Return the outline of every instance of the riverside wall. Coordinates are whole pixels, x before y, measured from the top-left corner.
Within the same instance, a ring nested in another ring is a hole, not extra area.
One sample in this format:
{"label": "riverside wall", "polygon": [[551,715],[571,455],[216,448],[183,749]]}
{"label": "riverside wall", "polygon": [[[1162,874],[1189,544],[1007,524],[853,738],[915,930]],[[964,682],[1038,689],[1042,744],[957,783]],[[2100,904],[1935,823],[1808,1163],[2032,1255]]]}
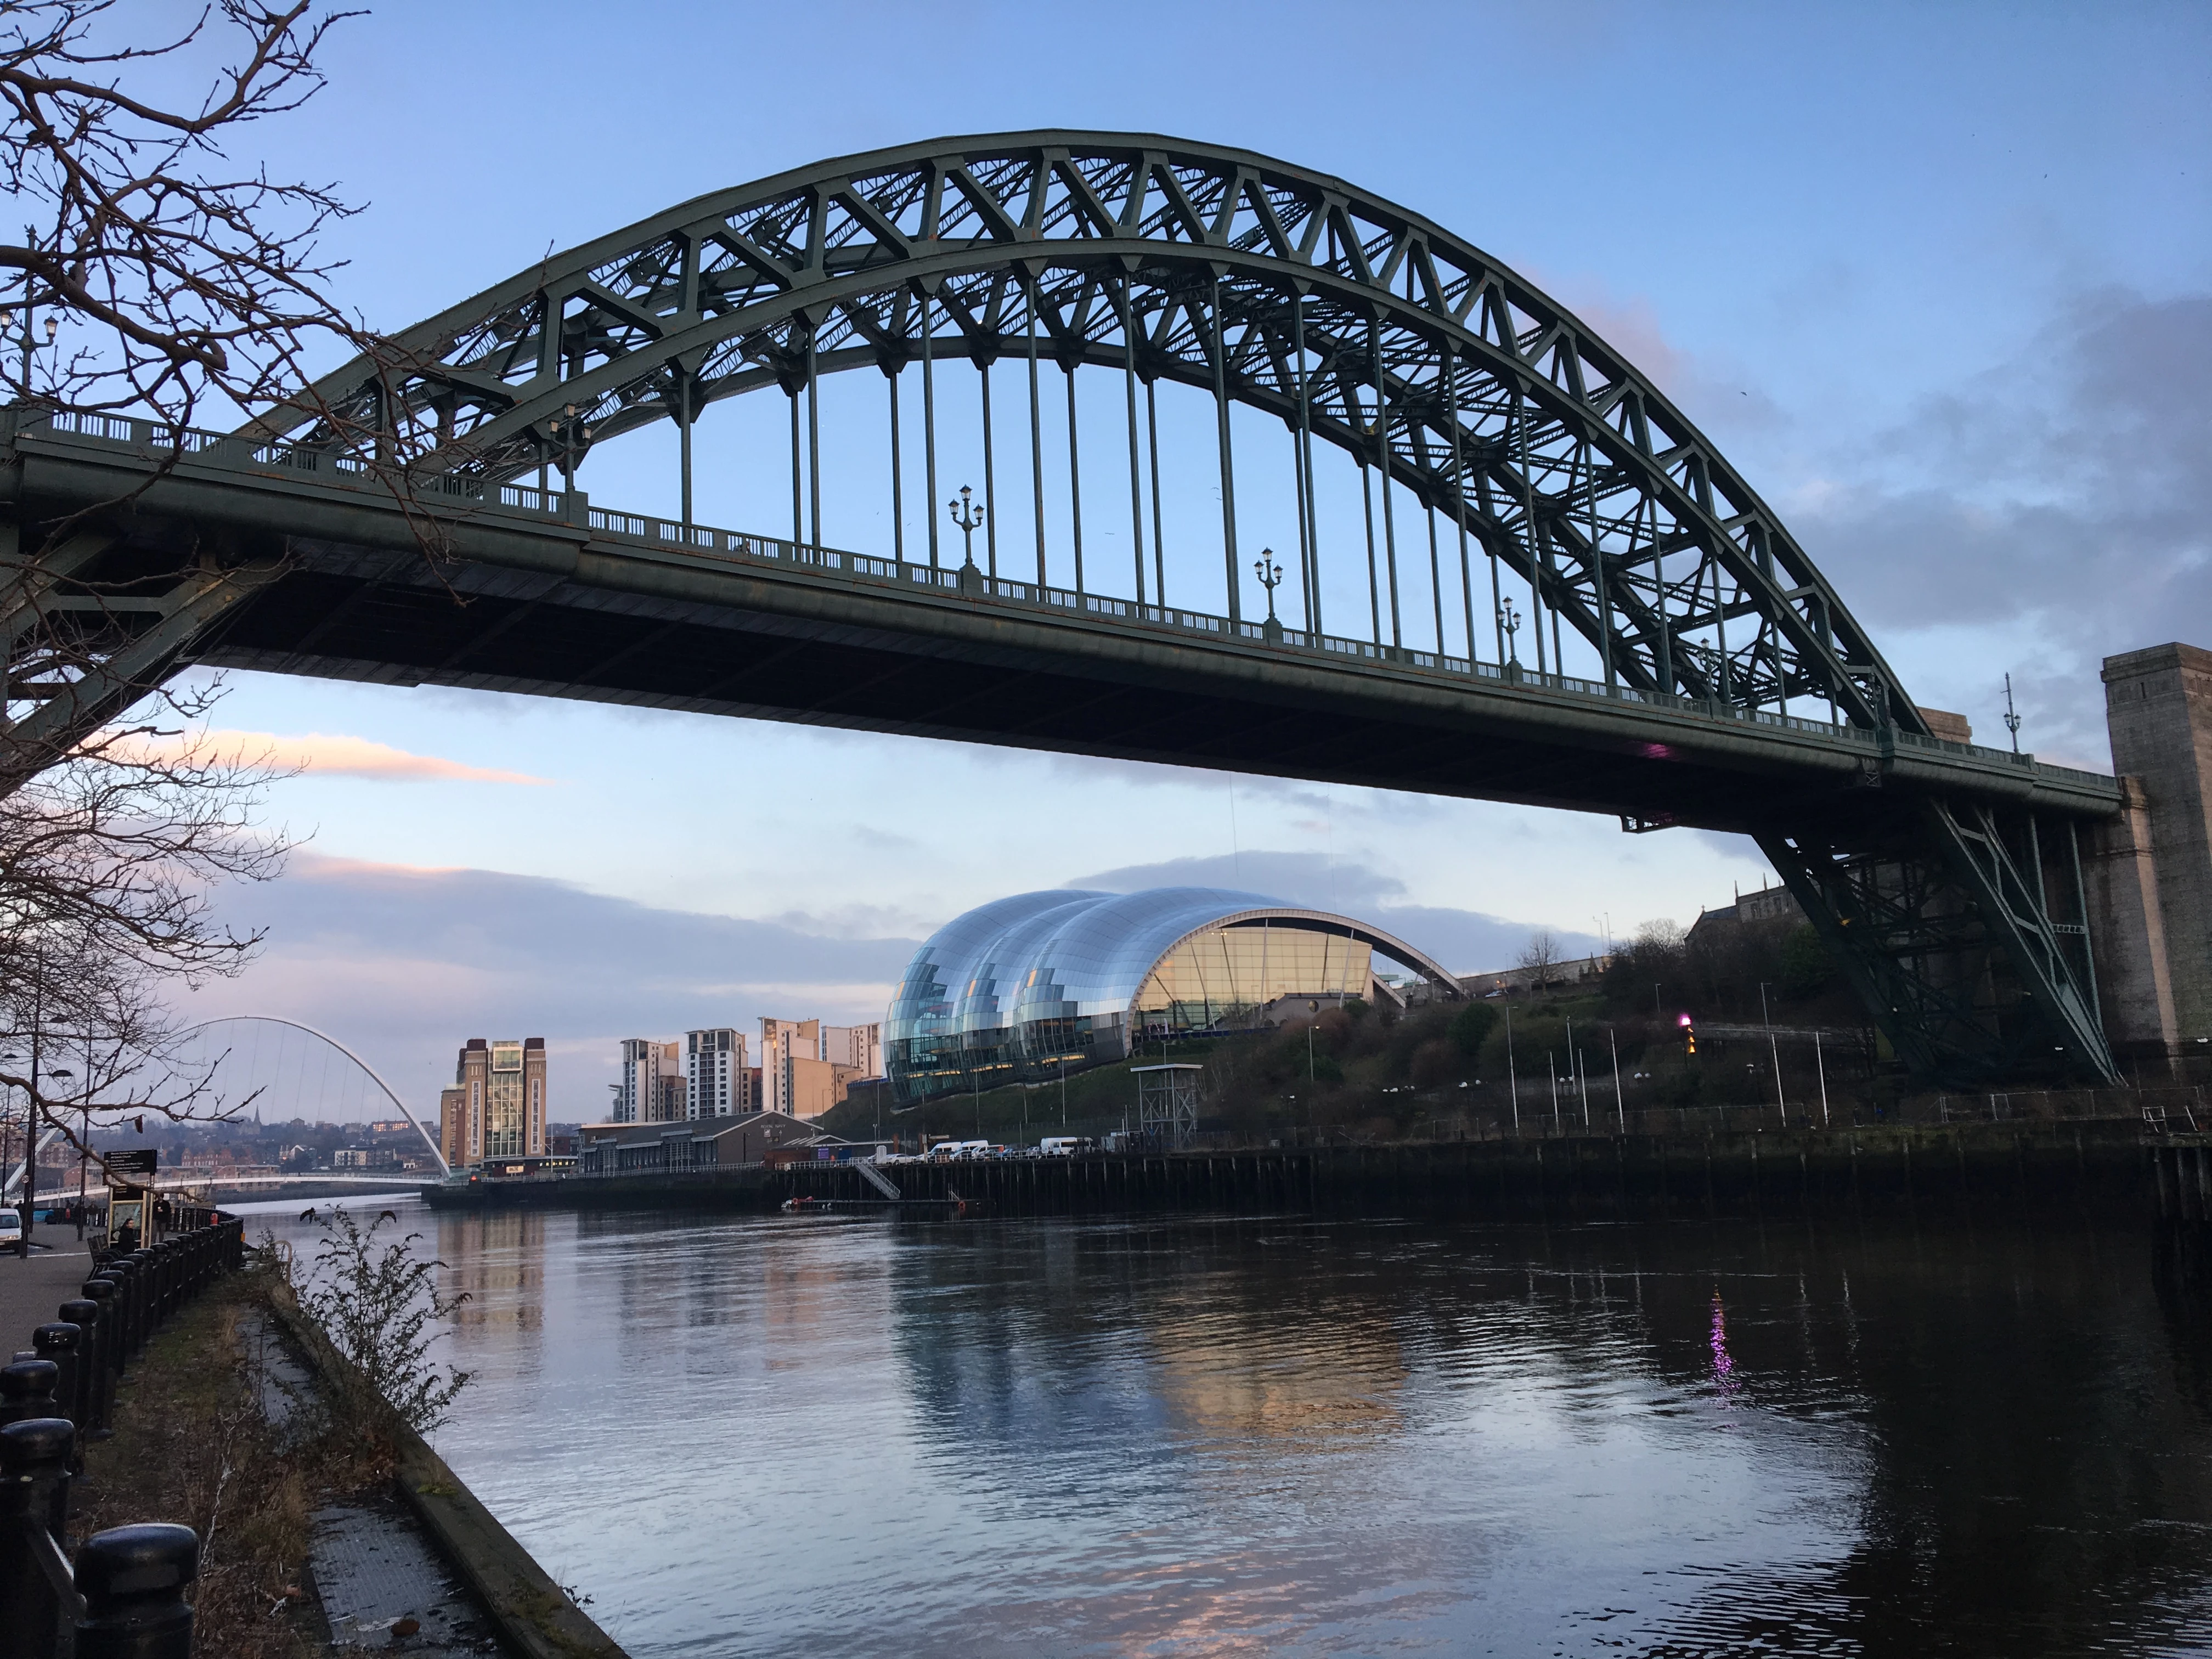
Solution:
{"label": "riverside wall", "polygon": [[2156,1212],[2159,1170],[2142,1121],[2109,1119],[2068,1122],[1977,1122],[1824,1130],[1773,1129],[1692,1135],[1593,1134],[1543,1139],[1413,1142],[1378,1146],[1196,1151],[885,1166],[902,1200],[892,1205],[854,1169],[828,1163],[731,1172],[690,1172],[447,1188],[428,1194],[439,1207],[718,1208],[771,1211],[792,1197],[921,1217],[1084,1215],[1158,1212],[1379,1213],[1403,1210],[1492,1220],[1665,1219],[1962,1203],[2027,1215],[2083,1210],[2149,1215]]}

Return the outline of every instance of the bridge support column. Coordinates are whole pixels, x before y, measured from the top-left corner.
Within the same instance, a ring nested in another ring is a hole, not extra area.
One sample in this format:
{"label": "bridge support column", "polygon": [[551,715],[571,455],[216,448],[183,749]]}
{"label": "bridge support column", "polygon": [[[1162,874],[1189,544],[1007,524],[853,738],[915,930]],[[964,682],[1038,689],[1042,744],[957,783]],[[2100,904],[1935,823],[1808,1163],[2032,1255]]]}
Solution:
{"label": "bridge support column", "polygon": [[2121,817],[2100,828],[2083,848],[2093,939],[2096,945],[2106,1018],[2116,1044],[2139,1064],[2200,1056],[2212,1067],[2212,652],[2177,642],[2106,659],[2102,671],[2115,771],[2121,775],[2125,799]]}

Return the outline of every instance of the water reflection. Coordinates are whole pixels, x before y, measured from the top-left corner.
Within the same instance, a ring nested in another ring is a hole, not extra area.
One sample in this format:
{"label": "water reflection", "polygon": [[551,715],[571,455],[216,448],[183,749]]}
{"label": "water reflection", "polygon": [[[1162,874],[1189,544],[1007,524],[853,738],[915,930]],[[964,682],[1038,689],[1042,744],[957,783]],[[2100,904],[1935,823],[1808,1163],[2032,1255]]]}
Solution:
{"label": "water reflection", "polygon": [[440,1447],[490,1504],[636,1655],[1239,1652],[2039,1654],[2198,1652],[2212,1643],[2212,1353],[2200,1304],[2159,1290],[2145,1237],[2098,1230],[1597,1228],[1559,1231],[1284,1220],[936,1224],[559,1214],[422,1218],[467,1307],[454,1358],[478,1375]]}

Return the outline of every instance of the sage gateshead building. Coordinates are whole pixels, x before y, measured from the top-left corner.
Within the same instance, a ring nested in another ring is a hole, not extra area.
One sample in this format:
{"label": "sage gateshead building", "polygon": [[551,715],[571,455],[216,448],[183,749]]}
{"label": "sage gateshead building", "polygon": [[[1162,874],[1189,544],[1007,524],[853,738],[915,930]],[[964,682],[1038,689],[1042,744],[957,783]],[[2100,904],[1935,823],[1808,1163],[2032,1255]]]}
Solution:
{"label": "sage gateshead building", "polygon": [[1462,994],[1456,981],[1429,957],[1382,930],[1349,917],[1288,905],[1260,895],[1206,888],[1166,888],[1121,894],[1061,889],[1022,894],[988,902],[948,922],[918,949],[886,1013],[884,1046],[895,1097],[901,1103],[1124,1059],[1142,1039],[1263,1028],[1349,999],[1397,996],[1375,970],[1377,956],[1401,965],[1451,998]]}

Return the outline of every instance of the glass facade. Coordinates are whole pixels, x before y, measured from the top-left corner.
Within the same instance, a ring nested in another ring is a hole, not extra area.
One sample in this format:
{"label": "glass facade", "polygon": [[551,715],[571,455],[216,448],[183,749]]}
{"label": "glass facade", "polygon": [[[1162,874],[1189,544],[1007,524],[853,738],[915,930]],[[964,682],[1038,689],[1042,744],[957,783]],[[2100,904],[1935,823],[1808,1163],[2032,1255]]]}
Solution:
{"label": "glass facade", "polygon": [[1188,936],[1160,958],[1142,984],[1133,1006],[1139,1026],[1149,1036],[1248,1026],[1268,1003],[1287,996],[1366,996],[1372,980],[1371,946],[1355,939],[1264,918],[1259,923],[1214,928]]}
{"label": "glass facade", "polygon": [[1297,908],[1260,895],[1206,888],[1168,888],[1119,895],[1065,889],[1018,895],[980,907],[951,921],[916,951],[887,1012],[884,1032],[886,1062],[897,1098],[905,1102],[1124,1058],[1134,1036],[1250,1028],[1279,997],[1368,995],[1375,950],[1428,977],[1449,979],[1433,962],[1387,934],[1348,918]]}
{"label": "glass facade", "polygon": [[520,1042],[495,1042],[491,1046],[483,1151],[486,1158],[524,1156],[527,1141],[523,1048]]}

